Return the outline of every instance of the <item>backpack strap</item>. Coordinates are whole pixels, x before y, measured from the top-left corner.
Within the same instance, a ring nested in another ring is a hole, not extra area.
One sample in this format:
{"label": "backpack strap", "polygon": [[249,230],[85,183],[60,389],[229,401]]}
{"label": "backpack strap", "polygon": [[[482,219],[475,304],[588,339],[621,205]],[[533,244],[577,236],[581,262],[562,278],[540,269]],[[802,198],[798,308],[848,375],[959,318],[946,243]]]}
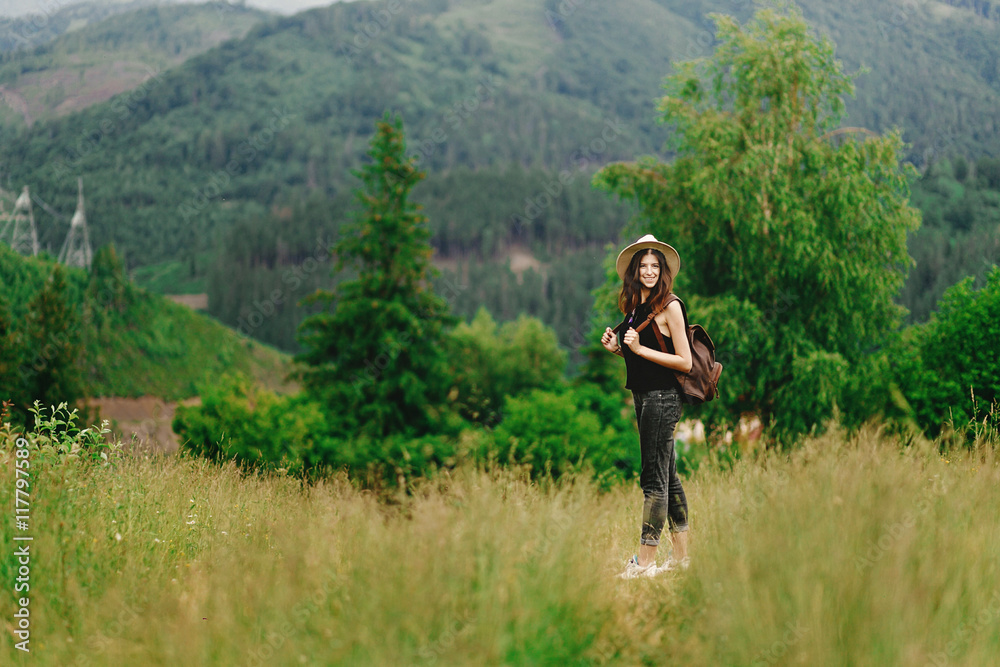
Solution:
{"label": "backpack strap", "polygon": [[[656,311],[658,312],[652,313],[640,324],[635,328],[636,332],[638,333],[650,323],[660,311]],[[617,334],[624,322],[617,325],[612,331],[613,333]]]}
{"label": "backpack strap", "polygon": [[647,326],[651,322],[653,322],[653,331],[655,335],[661,351],[666,353],[667,351],[665,340],[659,327],[654,321],[655,316],[662,312],[665,308],[655,313],[651,313],[647,320],[642,323],[636,330],[637,333]]}
{"label": "backpack strap", "polygon": [[668,296],[663,308],[665,310],[666,308],[671,302],[676,301],[680,303],[682,310],[683,317],[684,321],[685,331],[689,325],[688,318],[685,305],[682,299],[672,292]]}
{"label": "backpack strap", "polygon": [[[680,302],[684,319],[685,328],[688,326],[686,308],[682,300],[675,294],[672,291],[668,296],[662,308],[655,312],[651,312],[647,318],[634,329],[638,334],[647,326],[674,301]],[[653,330],[661,350],[665,353],[667,352],[665,340],[658,326],[654,326]],[[613,333],[617,334],[622,324],[621,323],[613,329]]]}

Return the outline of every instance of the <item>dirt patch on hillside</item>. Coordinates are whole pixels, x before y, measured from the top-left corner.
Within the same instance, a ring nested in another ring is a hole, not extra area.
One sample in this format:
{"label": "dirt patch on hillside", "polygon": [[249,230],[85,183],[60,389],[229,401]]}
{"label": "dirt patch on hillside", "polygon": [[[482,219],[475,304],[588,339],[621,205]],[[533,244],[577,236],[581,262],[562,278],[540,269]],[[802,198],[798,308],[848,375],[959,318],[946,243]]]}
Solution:
{"label": "dirt patch on hillside", "polygon": [[517,277],[519,281],[526,270],[531,269],[538,273],[542,273],[543,264],[527,249],[519,246],[512,246],[509,250],[508,256],[511,270]]}
{"label": "dirt patch on hillside", "polygon": [[14,90],[8,89],[0,85],[0,103],[4,104],[23,117],[26,124],[30,128],[33,123],[33,118],[30,112],[28,103],[24,96]]}
{"label": "dirt patch on hillside", "polygon": [[109,419],[112,431],[129,449],[157,453],[174,454],[179,448],[179,439],[172,429],[172,423],[177,405],[200,405],[201,401],[199,396],[179,402],[166,402],[159,398],[150,395],[138,398],[109,397],[90,399],[87,404],[100,410],[100,419]]}
{"label": "dirt patch on hillside", "polygon": [[195,310],[208,311],[208,296],[206,292],[202,294],[191,294],[163,295],[168,299],[176,303],[186,306]]}
{"label": "dirt patch on hillside", "polygon": [[[68,66],[22,75],[13,89],[25,99],[29,111],[34,117],[63,116],[107,99],[138,86],[150,78],[150,72],[139,64],[122,61],[115,61],[85,66]],[[111,120],[118,119],[116,114]]]}
{"label": "dirt patch on hillside", "polygon": [[[544,277],[546,274],[547,264],[542,262],[525,246],[515,244],[508,247],[493,258],[485,261],[491,264],[495,262],[502,265],[506,260],[511,271],[520,283],[525,272],[530,268]],[[472,263],[483,263],[485,260],[477,259],[475,254],[457,254],[445,257],[435,253],[432,259],[433,263],[438,270],[462,274],[458,277],[463,282],[468,279],[468,266]]]}

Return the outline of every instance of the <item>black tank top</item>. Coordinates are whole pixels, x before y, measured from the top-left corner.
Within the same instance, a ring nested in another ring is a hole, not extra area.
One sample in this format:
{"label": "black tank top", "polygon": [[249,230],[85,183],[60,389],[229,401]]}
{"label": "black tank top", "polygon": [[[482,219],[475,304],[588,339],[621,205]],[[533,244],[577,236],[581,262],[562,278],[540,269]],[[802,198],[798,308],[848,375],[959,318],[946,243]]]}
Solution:
{"label": "black tank top", "polygon": [[[675,389],[679,391],[680,387],[673,370],[634,354],[622,341],[625,332],[630,328],[637,328],[649,316],[650,308],[647,303],[642,303],[633,313],[625,317],[619,331],[619,343],[622,348],[626,365],[627,375],[626,389],[639,392],[649,391],[657,389]],[[639,341],[641,345],[656,351],[661,351],[653,327],[657,326],[655,319],[639,332]],[[663,335],[667,353],[675,353],[672,339],[668,334]]]}

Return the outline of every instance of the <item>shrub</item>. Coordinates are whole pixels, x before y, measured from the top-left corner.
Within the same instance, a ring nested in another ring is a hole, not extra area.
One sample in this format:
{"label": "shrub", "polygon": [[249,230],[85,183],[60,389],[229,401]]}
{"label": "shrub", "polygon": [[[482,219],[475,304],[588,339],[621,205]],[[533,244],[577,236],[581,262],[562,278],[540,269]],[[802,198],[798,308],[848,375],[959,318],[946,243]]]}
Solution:
{"label": "shrub", "polygon": [[850,365],[839,353],[817,350],[810,353],[799,356],[792,361],[789,381],[776,392],[774,397],[776,418],[775,431],[789,440],[795,435],[813,430],[833,417],[846,385]]}
{"label": "shrub", "polygon": [[602,425],[600,417],[611,409],[608,405],[595,411],[591,407],[600,399],[582,390],[561,392],[534,390],[526,395],[506,399],[503,420],[494,432],[492,455],[501,462],[529,467],[533,479],[548,476],[555,477],[588,469],[600,480],[607,481],[630,476],[638,470],[638,449],[633,433],[618,431],[611,425]]}
{"label": "shrub", "polygon": [[972,279],[968,278],[946,291],[937,311],[926,324],[910,327],[895,349],[893,366],[899,407],[904,417],[915,421],[918,426],[931,434],[938,433],[945,423],[958,424],[987,421],[994,413],[1000,387],[1000,348],[996,345],[1000,338],[1000,268],[994,267],[988,275],[986,285],[978,291],[972,289]]}
{"label": "shrub", "polygon": [[322,409],[303,395],[283,397],[263,389],[252,387],[246,378],[226,375],[219,384],[205,388],[201,393],[203,403],[199,406],[178,406],[172,427],[184,441],[184,447],[195,453],[213,460],[233,459],[254,466],[298,472],[321,464],[329,457],[326,451],[328,431]]}
{"label": "shrub", "polygon": [[410,479],[431,474],[439,469],[454,467],[474,446],[469,444],[475,437],[468,434],[453,436],[441,434],[412,437],[401,434],[377,437],[337,430],[337,421],[326,414],[321,405],[302,393],[286,397],[252,386],[246,378],[227,376],[219,384],[203,389],[201,406],[179,406],[172,427],[184,440],[184,447],[194,453],[216,461],[232,459],[254,468],[263,468],[313,476],[345,469],[350,476],[372,488],[403,485]]}
{"label": "shrub", "polygon": [[429,477],[440,471],[454,468],[484,449],[485,432],[479,429],[469,429],[456,436],[441,434],[412,437],[396,435],[379,438],[363,436],[337,441],[336,445],[327,449],[329,455],[324,464],[333,470],[346,469],[351,478],[361,482],[366,487],[377,491],[389,488],[404,488],[415,479]]}
{"label": "shrub", "polygon": [[494,425],[500,419],[505,397],[519,395],[534,389],[555,389],[561,384],[566,365],[566,353],[560,348],[554,331],[535,318],[522,315],[515,321],[506,323],[499,327],[485,308],[481,308],[470,324],[460,323],[447,337],[453,382],[452,399],[462,417],[479,424]]}
{"label": "shrub", "polygon": [[[108,421],[104,420],[99,427],[92,426],[81,429],[77,423],[79,418],[77,409],[70,410],[66,403],[46,407],[36,400],[29,411],[33,416],[34,423],[32,429],[21,432],[8,421],[10,404],[5,401],[0,416],[0,447],[9,452],[19,449],[27,449],[30,460],[42,465],[75,462],[109,465],[122,457],[121,441],[106,439],[109,432]],[[27,444],[18,445],[22,438]]]}

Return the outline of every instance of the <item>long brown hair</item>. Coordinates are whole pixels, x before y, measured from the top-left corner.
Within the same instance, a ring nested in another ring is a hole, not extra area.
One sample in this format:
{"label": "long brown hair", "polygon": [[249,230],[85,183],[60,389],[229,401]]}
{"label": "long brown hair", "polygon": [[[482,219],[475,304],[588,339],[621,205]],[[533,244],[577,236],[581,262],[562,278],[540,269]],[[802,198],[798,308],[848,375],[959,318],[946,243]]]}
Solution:
{"label": "long brown hair", "polygon": [[654,312],[662,308],[663,303],[672,291],[673,278],[662,252],[654,248],[647,248],[636,251],[630,261],[628,267],[624,273],[623,284],[619,297],[619,308],[623,314],[629,313],[639,306],[642,300],[641,294],[642,286],[639,273],[639,268],[642,258],[649,254],[654,254],[659,264],[660,272],[658,281],[650,291],[647,301]]}

